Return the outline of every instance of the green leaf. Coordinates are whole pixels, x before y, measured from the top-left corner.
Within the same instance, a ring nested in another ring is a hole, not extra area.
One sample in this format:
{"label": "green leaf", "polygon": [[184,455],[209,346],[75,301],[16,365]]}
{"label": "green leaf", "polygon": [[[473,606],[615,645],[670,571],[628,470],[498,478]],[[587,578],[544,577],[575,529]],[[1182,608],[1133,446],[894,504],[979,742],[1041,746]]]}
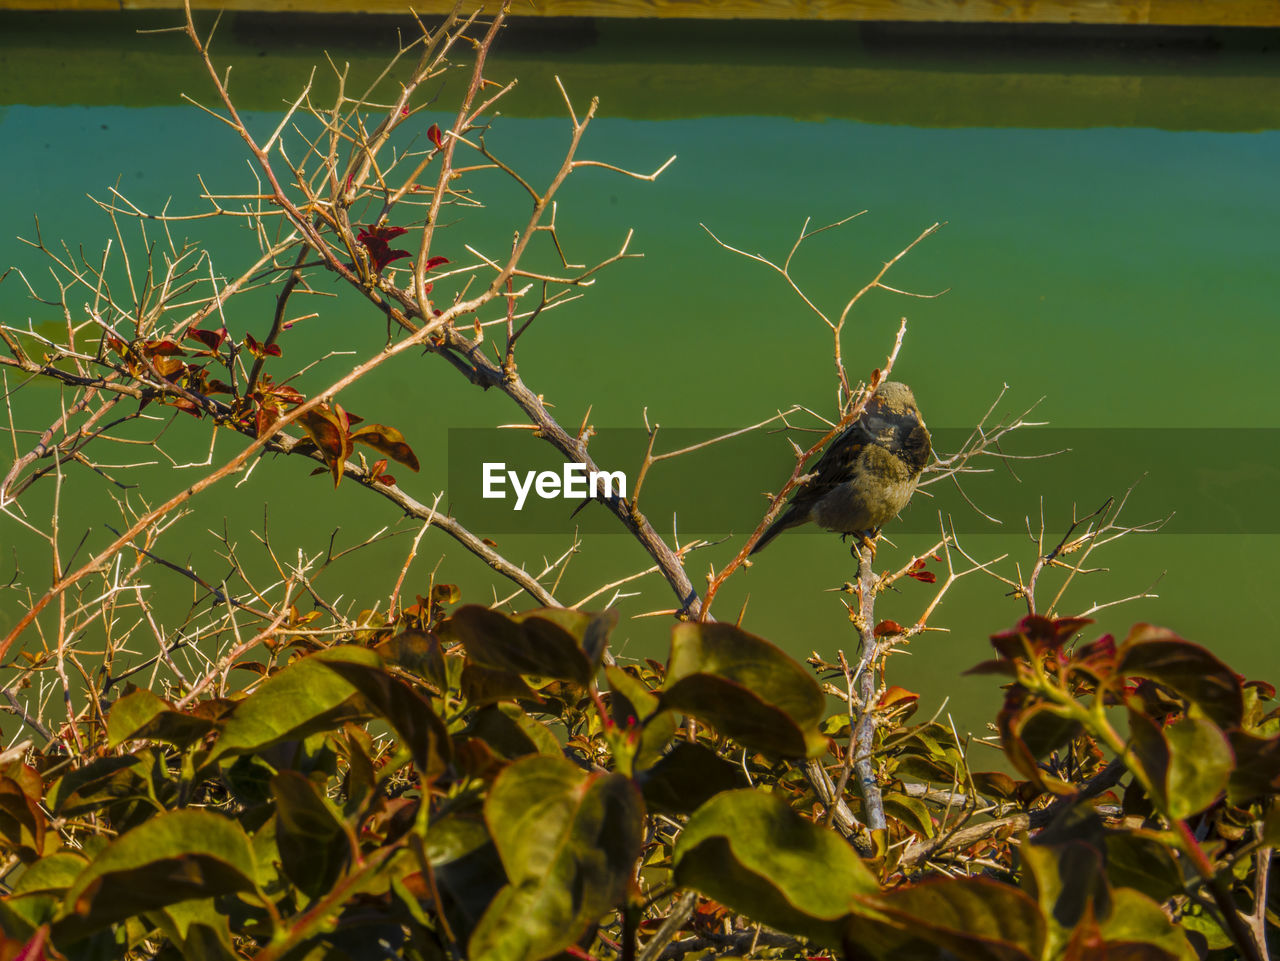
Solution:
{"label": "green leaf", "polygon": [[[480,708],[503,701],[522,700],[540,701],[540,697],[526,682],[520,674],[510,671],[487,668],[475,663],[467,658],[460,672],[458,686],[468,705],[473,708]],[[464,661],[462,657],[450,657],[446,663]]]}
{"label": "green leaf", "polygon": [[1167,629],[1140,624],[1135,626],[1119,649],[1117,670],[1123,674],[1148,678],[1172,689],[1195,704],[1222,728],[1231,729],[1239,727],[1242,721],[1244,708],[1241,681],[1230,668],[1205,648],[1187,641]]}
{"label": "green leaf", "polygon": [[488,706],[476,712],[465,733],[479,739],[506,758],[513,759],[532,754],[561,756],[563,749],[549,728],[528,715],[516,705],[503,703]]}
{"label": "green leaf", "polygon": [[[86,867],[89,859],[78,853],[60,851],[37,860],[22,871],[13,887],[11,894],[3,899],[3,909],[0,913],[0,923],[8,936],[30,937],[30,931],[52,921],[56,915],[64,893]],[[12,915],[21,921],[21,932],[12,922]]]}
{"label": "green leaf", "polygon": [[17,781],[0,775],[0,835],[13,847],[21,849],[25,860],[29,860],[43,853],[46,823],[45,818],[39,807],[39,797],[31,798]]}
{"label": "green leaf", "polygon": [[[339,725],[342,720],[358,716],[358,712],[347,703],[357,691],[353,685],[316,656],[301,658],[267,679],[253,694],[238,703],[226,721],[210,760],[216,760],[229,755],[253,752],[282,741],[298,739],[312,733]],[[349,662],[375,665],[380,661],[374,652],[359,647],[342,648]]]}
{"label": "green leaf", "polygon": [[886,814],[904,824],[912,833],[928,838],[935,837],[935,830],[930,810],[922,800],[900,792],[886,792],[883,796],[883,805]]}
{"label": "green leaf", "polygon": [[1113,887],[1131,887],[1160,902],[1184,893],[1181,872],[1165,843],[1150,834],[1140,831],[1114,831],[1107,834],[1105,843],[1107,875]]}
{"label": "green leaf", "polygon": [[1228,735],[1236,760],[1236,765],[1229,779],[1229,796],[1232,804],[1240,806],[1280,790],[1280,736],[1267,738],[1258,737],[1243,731],[1233,731]]}
{"label": "green leaf", "polygon": [[852,943],[868,942],[882,946],[878,957],[895,957],[907,954],[907,946],[926,942],[937,947],[925,956],[958,958],[973,961],[1036,961],[1044,955],[1045,923],[1034,901],[1014,886],[982,878],[959,878],[955,879],[931,879],[889,891],[880,896],[863,898],[861,908],[867,915],[851,918],[845,935]]}
{"label": "green leaf", "polygon": [[1194,961],[1197,956],[1182,931],[1171,922],[1157,902],[1130,888],[1118,888],[1113,891],[1112,912],[1100,925],[1100,931],[1106,942],[1134,942],[1153,946],[1170,954],[1181,961]]}
{"label": "green leaf", "polygon": [[216,908],[214,898],[202,898],[177,903],[150,913],[148,918],[154,921],[181,953],[184,961],[234,961],[239,957],[233,949],[228,917]]}
{"label": "green leaf", "polygon": [[439,868],[473,852],[492,841],[478,805],[474,811],[464,811],[451,813],[431,823],[425,842],[425,854],[433,867]]}
{"label": "green leaf", "polygon": [[826,749],[827,739],[819,730],[826,703],[818,683],[808,670],[770,642],[725,623],[683,623],[675,626],[665,686],[660,698],[660,708],[694,716],[751,749],[786,757],[815,757]]}
{"label": "green leaf", "polygon": [[[1169,746],[1156,722],[1141,711],[1130,707],[1128,711],[1130,734],[1130,743],[1134,755],[1146,774],[1148,780],[1157,792],[1167,792],[1167,780],[1170,764]],[[1167,796],[1150,799],[1163,805],[1167,802]],[[1134,786],[1140,784],[1135,778]]]}
{"label": "green leaf", "polygon": [[414,630],[407,630],[379,644],[376,650],[385,663],[393,664],[426,680],[442,692],[449,686],[440,641],[432,634]]}
{"label": "green leaf", "polygon": [[127,740],[144,738],[161,740],[181,747],[189,745],[214,729],[217,725],[212,720],[175,710],[171,704],[145,689],[138,689],[117,700],[112,706],[108,719],[108,746],[115,747]]}
{"label": "green leaf", "polygon": [[330,889],[340,875],[350,856],[351,848],[340,817],[307,777],[296,771],[288,770],[279,773],[271,780],[271,790],[276,802],[276,839],[282,867],[290,879],[308,897],[313,898]]}
{"label": "green leaf", "polygon": [[12,889],[14,894],[26,894],[44,891],[65,891],[86,868],[88,861],[82,854],[63,850],[39,859],[30,865],[21,873]]}
{"label": "green leaf", "polygon": [[1052,704],[1040,703],[1021,713],[1013,730],[1036,758],[1042,758],[1068,744],[1082,730],[1079,722],[1059,715]]}
{"label": "green leaf", "polygon": [[443,624],[441,630],[450,637],[462,643],[470,660],[485,668],[572,682],[584,686],[591,681],[599,667],[609,632],[616,620],[616,611],[595,615],[561,609],[549,609],[530,611],[513,618],[479,605],[463,605]]}
{"label": "green leaf", "polygon": [[678,720],[672,712],[659,710],[659,698],[640,680],[618,667],[611,666],[604,668],[611,692],[609,705],[611,717],[615,724],[624,729],[638,721],[642,726],[639,744],[633,764],[633,770],[642,771],[659,760],[675,732]]}
{"label": "green leaf", "polygon": [[1082,840],[1074,840],[1053,844],[1044,844],[1024,839],[1019,848],[1024,863],[1023,886],[1038,903],[1043,917],[1047,922],[1048,956],[1058,958],[1071,939],[1072,931],[1083,918],[1106,913],[1110,908],[1111,896],[1103,866],[1103,855],[1100,849]]}
{"label": "green leaf", "polygon": [[670,814],[689,814],[720,792],[749,787],[750,783],[740,766],[722,758],[703,745],[680,740],[671,751],[638,776],[646,802],[652,809]]}
{"label": "green leaf", "polygon": [[58,816],[71,817],[94,811],[117,802],[148,797],[147,787],[142,775],[146,770],[141,758],[134,756],[97,758],[82,768],[65,773],[50,786],[46,801],[48,807]]}
{"label": "green leaf", "polygon": [[495,780],[485,804],[485,818],[509,880],[490,905],[470,938],[469,957],[475,961],[536,961],[562,951],[623,900],[642,845],[643,806],[633,785],[623,776],[586,774],[562,757],[535,756],[511,763]]}
{"label": "green leaf", "polygon": [[541,608],[514,614],[514,620],[523,624],[535,641],[544,637],[547,643],[560,643],[558,634],[567,634],[585,654],[592,665],[592,677],[600,667],[610,634],[618,622],[618,611],[611,608],[597,614],[564,608]]}
{"label": "green leaf", "polygon": [[[1198,933],[1204,940],[1205,946],[1211,951],[1223,951],[1234,946],[1232,938],[1224,929],[1216,914],[1193,902],[1187,904],[1177,922],[1183,930]],[[1236,957],[1233,952],[1225,957]]]}
{"label": "green leaf", "polygon": [[343,647],[321,652],[314,656],[361,693],[370,707],[390,723],[410,752],[418,769],[430,778],[443,772],[450,761],[452,744],[444,725],[428,701],[399,679],[388,673],[377,656],[361,648]]}
{"label": "green leaf", "polygon": [[1171,814],[1176,818],[1185,819],[1211,806],[1226,789],[1235,761],[1230,745],[1221,730],[1209,720],[1185,717],[1166,726],[1163,733],[1170,750],[1170,764],[1167,774],[1166,787]]}
{"label": "green leaf", "polygon": [[673,858],[677,883],[694,889],[765,925],[831,945],[840,943],[844,919],[855,906],[857,896],[879,893],[878,883],[847,842],[833,832],[804,819],[777,796],[750,788],[718,794],[692,814],[676,845]]}
{"label": "green leaf", "polygon": [[111,842],[79,875],[66,893],[58,926],[74,932],[73,937],[138,914],[187,900],[255,889],[256,867],[250,843],[238,824],[226,817],[205,810],[185,809],[157,815]]}

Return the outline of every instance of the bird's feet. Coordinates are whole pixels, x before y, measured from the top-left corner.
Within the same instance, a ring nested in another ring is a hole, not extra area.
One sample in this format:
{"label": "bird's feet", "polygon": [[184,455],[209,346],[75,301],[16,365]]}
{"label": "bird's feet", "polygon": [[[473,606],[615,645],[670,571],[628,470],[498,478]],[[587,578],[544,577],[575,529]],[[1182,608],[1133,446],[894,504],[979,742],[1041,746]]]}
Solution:
{"label": "bird's feet", "polygon": [[871,562],[874,563],[879,534],[879,529],[872,531],[864,531],[853,534],[855,541],[851,548],[851,556],[855,559],[859,559],[864,548],[869,552]]}

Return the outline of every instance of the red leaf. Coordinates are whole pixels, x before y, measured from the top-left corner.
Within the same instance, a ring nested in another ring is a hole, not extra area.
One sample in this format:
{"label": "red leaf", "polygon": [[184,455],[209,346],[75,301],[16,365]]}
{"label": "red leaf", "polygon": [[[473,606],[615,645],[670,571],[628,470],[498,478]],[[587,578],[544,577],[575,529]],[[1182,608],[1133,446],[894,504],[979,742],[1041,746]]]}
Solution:
{"label": "red leaf", "polygon": [[936,583],[936,575],[926,570],[924,557],[915,560],[906,572],[908,576],[923,583]]}
{"label": "red leaf", "polygon": [[1079,660],[1088,662],[1097,661],[1109,662],[1114,660],[1116,652],[1116,645],[1114,635],[1106,634],[1097,640],[1082,647],[1076,652],[1076,656]]}
{"label": "red leaf", "polygon": [[443,149],[442,134],[438,124],[432,124],[427,133],[428,137],[437,149]]}
{"label": "red leaf", "polygon": [[396,486],[397,482],[393,475],[384,474],[374,478],[375,482],[387,486]]}
{"label": "red leaf", "polygon": [[1085,618],[1067,618],[1051,619],[1038,615],[1029,615],[1021,620],[1015,628],[992,636],[991,640],[994,647],[1005,657],[1016,658],[1025,656],[1024,638],[1037,654],[1060,650],[1068,639],[1092,621]]}
{"label": "red leaf", "polygon": [[450,263],[448,258],[441,256],[432,256],[426,263],[425,270],[431,270],[440,265]]}
{"label": "red leaf", "polygon": [[904,633],[904,628],[894,620],[886,619],[877,624],[873,631],[874,636],[881,637],[900,634]]}
{"label": "red leaf", "polygon": [[381,272],[387,265],[396,260],[412,256],[409,251],[390,248],[389,241],[408,232],[406,228],[384,224],[362,226],[357,235],[357,240],[368,252],[376,272]]}
{"label": "red leaf", "polygon": [[184,337],[200,341],[209,351],[216,353],[229,334],[224,327],[216,331],[208,331],[199,329],[193,326],[185,332]]}
{"label": "red leaf", "polygon": [[282,356],[282,350],[279,345],[274,343],[266,344],[260,342],[249,333],[246,333],[245,338],[246,347],[253,356],[260,359],[270,356],[278,357]]}
{"label": "red leaf", "polygon": [[289,385],[281,384],[283,385],[274,386],[268,391],[265,387],[263,392],[268,392],[280,400],[286,403],[295,404],[299,404],[305,401],[305,396]]}
{"label": "red leaf", "polygon": [[168,339],[145,342],[139,346],[140,353],[150,358],[161,356],[182,356],[186,354],[183,348],[173,341]]}

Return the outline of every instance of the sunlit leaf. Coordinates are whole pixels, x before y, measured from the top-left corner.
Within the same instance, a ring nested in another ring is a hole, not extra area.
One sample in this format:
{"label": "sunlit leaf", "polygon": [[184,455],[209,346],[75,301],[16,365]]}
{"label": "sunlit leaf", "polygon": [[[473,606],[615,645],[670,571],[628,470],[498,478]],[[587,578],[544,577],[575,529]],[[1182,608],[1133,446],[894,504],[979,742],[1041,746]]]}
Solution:
{"label": "sunlit leaf", "polygon": [[562,757],[537,756],[512,763],[496,778],[485,804],[485,818],[509,881],[489,906],[469,941],[469,957],[477,961],[534,961],[551,956],[572,944],[589,927],[618,906],[625,896],[642,841],[643,805],[632,783],[617,774],[587,774]]}
{"label": "sunlit leaf", "polygon": [[93,860],[69,888],[64,899],[63,918],[70,920],[66,927],[81,932],[180,901],[254,889],[256,873],[254,854],[241,827],[229,818],[206,810],[185,809],[159,814],[111,842],[102,853]]}
{"label": "sunlit leaf", "polygon": [[879,893],[879,885],[848,843],[836,833],[805,820],[776,795],[750,789],[719,793],[693,813],[676,843],[674,861],[677,882],[769,926],[827,944],[840,944],[845,918],[854,907],[858,895]]}
{"label": "sunlit leaf", "polygon": [[362,425],[350,434],[351,442],[364,444],[417,472],[420,468],[418,459],[400,432],[394,428],[378,424]]}
{"label": "sunlit leaf", "polygon": [[677,720],[673,713],[659,711],[659,698],[641,681],[619,667],[611,666],[605,669],[611,691],[609,704],[612,722],[621,728],[640,725],[640,741],[633,762],[634,771],[644,770],[660,758],[675,731]]}
{"label": "sunlit leaf", "polygon": [[1243,698],[1240,679],[1232,670],[1208,650],[1185,640],[1167,629],[1141,624],[1135,626],[1118,651],[1117,672],[1148,678],[1168,687],[1199,706],[1202,711],[1224,729],[1239,728],[1243,715]]}
{"label": "sunlit leaf", "polygon": [[114,702],[108,717],[107,731],[109,746],[114,747],[131,739],[157,739],[180,746],[189,745],[217,727],[213,721],[176,710],[171,704],[145,689],[137,689]]}
{"label": "sunlit leaf", "polygon": [[660,697],[660,707],[696,717],[752,749],[787,757],[816,756],[826,749],[827,739],[819,730],[827,702],[811,672],[770,642],[728,624],[688,622],[675,626],[665,685]]}
{"label": "sunlit leaf", "polygon": [[[886,958],[907,957],[950,957],[972,961],[1036,961],[1043,956],[1046,935],[1045,923],[1034,901],[1014,886],[988,879],[976,878],[930,879],[860,899],[864,915],[851,917],[845,934],[850,942],[879,946],[873,956]],[[931,952],[920,951],[922,943],[934,946]]]}
{"label": "sunlit leaf", "polygon": [[445,769],[451,757],[451,743],[444,725],[428,701],[403,681],[389,673],[376,656],[371,660],[364,648],[340,647],[324,651],[315,656],[319,662],[338,674],[361,694],[369,707],[388,721],[409,750],[418,769],[427,776],[436,776]]}
{"label": "sunlit leaf", "polygon": [[[280,741],[297,739],[359,715],[355,707],[348,703],[357,692],[354,686],[313,655],[301,658],[270,677],[253,694],[239,702],[225,723],[210,760],[258,750]],[[371,651],[352,647],[345,650],[347,659],[377,665],[378,657]]]}
{"label": "sunlit leaf", "polygon": [[[1113,893],[1112,912],[1099,925],[1100,931],[1108,945],[1128,943],[1151,946],[1180,961],[1194,961],[1198,957],[1183,932],[1169,920],[1159,903],[1130,888],[1117,888]],[[1145,957],[1140,954],[1123,954],[1124,957]],[[1107,957],[1111,957],[1113,952],[1107,951]],[[1118,949],[1115,954],[1122,954]]]}
{"label": "sunlit leaf", "polygon": [[1166,778],[1166,787],[1171,813],[1175,818],[1185,819],[1212,805],[1226,789],[1235,761],[1229,742],[1218,727],[1206,719],[1186,717],[1168,725],[1163,733],[1170,750],[1170,763]]}
{"label": "sunlit leaf", "polygon": [[513,618],[479,605],[463,605],[441,627],[442,632],[463,644],[470,660],[481,667],[525,675],[533,675],[585,685],[594,677],[603,654],[608,632],[616,621],[616,611],[600,615],[554,609],[530,611]]}
{"label": "sunlit leaf", "polygon": [[337,487],[342,476],[343,466],[352,453],[352,443],[348,425],[345,419],[335,411],[322,406],[315,408],[298,418],[298,423],[318,449],[334,479],[334,486]]}

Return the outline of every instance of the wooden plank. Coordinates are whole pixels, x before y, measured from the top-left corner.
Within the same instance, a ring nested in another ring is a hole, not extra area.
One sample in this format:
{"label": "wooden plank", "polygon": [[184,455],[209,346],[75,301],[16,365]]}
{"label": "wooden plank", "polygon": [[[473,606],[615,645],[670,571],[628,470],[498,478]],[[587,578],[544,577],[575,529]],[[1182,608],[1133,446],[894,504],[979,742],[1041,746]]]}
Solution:
{"label": "wooden plank", "polygon": [[[1280,0],[533,0],[520,0],[513,5],[513,16],[810,20],[1025,23],[1191,26],[1280,26]],[[441,14],[453,8],[449,0],[270,0],[195,0],[193,7],[248,11],[331,13],[405,13],[410,6],[421,14]],[[18,10],[169,9],[182,7],[181,0],[0,0],[0,9]],[[473,9],[481,4],[466,0],[463,9]]]}

